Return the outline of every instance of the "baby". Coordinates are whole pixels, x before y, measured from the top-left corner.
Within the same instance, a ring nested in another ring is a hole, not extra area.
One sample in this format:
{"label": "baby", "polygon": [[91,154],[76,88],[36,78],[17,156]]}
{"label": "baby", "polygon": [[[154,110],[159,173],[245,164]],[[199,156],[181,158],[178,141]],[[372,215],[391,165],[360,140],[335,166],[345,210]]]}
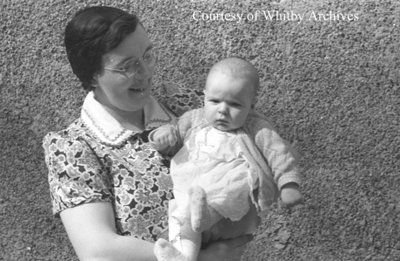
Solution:
{"label": "baby", "polygon": [[[171,174],[174,186],[175,202],[170,202],[169,219],[169,236],[171,243],[161,239],[156,242],[155,251],[158,261],[176,260],[196,261],[201,244],[203,231],[213,231],[211,238],[230,238],[254,232],[260,222],[260,216],[267,211],[269,206],[278,200],[279,192],[283,204],[291,207],[303,201],[298,187],[300,182],[295,154],[292,148],[277,134],[270,123],[253,110],[259,85],[259,79],[257,71],[250,63],[240,58],[227,58],[217,63],[211,68],[206,81],[204,107],[187,112],[179,118],[176,124],[163,126],[150,133],[150,141],[156,149],[162,152],[176,148],[180,148],[171,161]],[[212,227],[221,220],[228,220],[226,229],[213,230]]]}

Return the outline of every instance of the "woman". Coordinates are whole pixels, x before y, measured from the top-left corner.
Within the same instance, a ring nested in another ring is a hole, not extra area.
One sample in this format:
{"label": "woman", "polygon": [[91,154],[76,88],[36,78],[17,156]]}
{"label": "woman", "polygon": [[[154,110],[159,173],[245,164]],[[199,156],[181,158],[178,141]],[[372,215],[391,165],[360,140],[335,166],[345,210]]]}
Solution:
{"label": "woman", "polygon": [[[65,31],[65,44],[68,56],[73,72],[77,75],[88,94],[83,104],[80,117],[65,130],[49,133],[44,140],[45,157],[49,170],[49,181],[54,215],[60,216],[74,248],[80,260],[156,260],[153,251],[154,241],[161,237],[167,238],[167,203],[173,197],[171,192],[172,184],[169,175],[169,162],[150,146],[147,138],[149,130],[174,120],[174,116],[150,95],[155,57],[152,52],[152,45],[143,26],[136,16],[112,7],[89,7],[78,12],[68,24]],[[239,260],[248,236],[235,239],[215,242],[200,252],[199,260]]]}

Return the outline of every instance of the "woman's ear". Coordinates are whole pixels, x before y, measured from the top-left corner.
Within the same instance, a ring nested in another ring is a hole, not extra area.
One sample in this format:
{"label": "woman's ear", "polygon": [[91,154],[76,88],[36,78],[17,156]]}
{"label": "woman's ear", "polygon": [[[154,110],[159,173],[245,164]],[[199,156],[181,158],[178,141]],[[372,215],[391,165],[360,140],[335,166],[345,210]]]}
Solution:
{"label": "woman's ear", "polygon": [[91,85],[93,89],[97,88],[99,86],[98,82],[99,76],[100,78],[100,73],[95,73],[92,78]]}

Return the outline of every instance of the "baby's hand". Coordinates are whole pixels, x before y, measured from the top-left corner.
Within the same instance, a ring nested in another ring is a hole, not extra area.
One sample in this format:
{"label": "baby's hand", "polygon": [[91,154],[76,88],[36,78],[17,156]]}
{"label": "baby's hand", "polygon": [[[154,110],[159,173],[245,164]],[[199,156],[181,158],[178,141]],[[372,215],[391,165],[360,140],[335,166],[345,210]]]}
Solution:
{"label": "baby's hand", "polygon": [[152,145],[156,150],[163,150],[170,146],[174,146],[178,139],[177,129],[173,126],[174,125],[168,124],[160,127],[156,129],[151,133],[149,138]]}
{"label": "baby's hand", "polygon": [[281,190],[281,199],[284,206],[288,207],[292,207],[299,204],[303,203],[303,198],[299,190],[299,186],[295,183],[289,183],[285,185],[284,185]]}

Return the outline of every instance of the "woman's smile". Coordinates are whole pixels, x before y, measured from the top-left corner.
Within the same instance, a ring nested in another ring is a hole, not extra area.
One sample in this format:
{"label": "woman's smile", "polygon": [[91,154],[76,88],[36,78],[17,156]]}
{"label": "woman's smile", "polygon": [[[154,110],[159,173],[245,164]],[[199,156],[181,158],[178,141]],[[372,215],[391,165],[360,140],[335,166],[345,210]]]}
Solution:
{"label": "woman's smile", "polygon": [[148,88],[130,88],[129,91],[137,93],[145,92],[147,89]]}

